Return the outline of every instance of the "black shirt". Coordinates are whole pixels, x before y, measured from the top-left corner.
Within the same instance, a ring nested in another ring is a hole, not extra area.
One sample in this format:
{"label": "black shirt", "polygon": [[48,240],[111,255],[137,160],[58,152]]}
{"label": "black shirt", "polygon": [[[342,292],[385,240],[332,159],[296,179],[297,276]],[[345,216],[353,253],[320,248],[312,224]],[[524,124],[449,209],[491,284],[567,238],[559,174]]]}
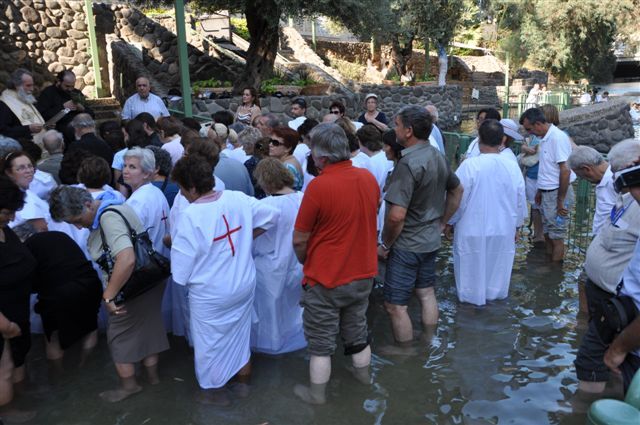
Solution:
{"label": "black shirt", "polygon": [[[72,95],[68,92],[59,88],[55,85],[51,85],[43,90],[40,95],[36,106],[43,118],[47,121],[64,109],[64,103],[72,99]],[[89,107],[85,106],[83,111],[71,111],[62,118],[56,123],[56,129],[61,132],[64,133],[68,125],[74,117],[80,113],[87,113],[93,117],[94,117],[94,113]],[[74,97],[81,97],[82,93],[75,88],[72,92],[74,93]]]}
{"label": "black shirt", "polygon": [[79,149],[84,149],[92,154],[105,159],[110,167],[112,163],[114,154],[108,144],[93,133],[88,133],[83,135],[80,139],[74,142],[69,146],[68,151],[69,152]]}

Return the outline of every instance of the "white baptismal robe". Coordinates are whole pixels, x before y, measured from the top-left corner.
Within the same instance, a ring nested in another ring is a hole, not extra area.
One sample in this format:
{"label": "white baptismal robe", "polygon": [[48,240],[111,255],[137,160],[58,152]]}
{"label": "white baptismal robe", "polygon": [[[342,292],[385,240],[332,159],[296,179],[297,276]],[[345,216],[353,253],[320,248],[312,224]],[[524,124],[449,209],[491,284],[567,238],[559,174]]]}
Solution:
{"label": "white baptismal robe", "polygon": [[270,354],[279,354],[298,350],[306,346],[302,323],[302,309],[299,303],[301,298],[303,270],[294,253],[292,241],[294,224],[303,196],[302,192],[296,192],[291,194],[267,197],[259,201],[277,209],[280,213],[277,225],[266,232],[255,240],[253,252],[256,269],[256,286],[254,306],[258,321],[252,324],[251,337],[251,346],[254,351]]}
{"label": "white baptismal robe", "polygon": [[171,250],[171,264],[174,282],[188,286],[191,337],[194,345],[196,374],[200,387],[206,389],[223,387],[250,359],[250,335],[256,277],[255,266],[252,255],[253,228],[271,229],[277,221],[279,213],[272,207],[240,192],[224,190],[216,200],[199,200],[191,204],[181,212]]}
{"label": "white baptismal robe", "polygon": [[136,213],[142,224],[143,228],[147,230],[155,251],[167,256],[169,255],[168,249],[164,246],[163,241],[164,236],[169,233],[169,217],[170,209],[167,201],[162,191],[151,183],[146,183],[133,192],[126,202]]}
{"label": "white baptismal robe", "polygon": [[469,158],[462,163],[456,172],[464,189],[460,208],[449,222],[455,225],[453,254],[455,277],[459,301],[479,305],[483,305],[490,300],[507,298],[515,252],[515,236],[516,228],[522,225],[526,215],[526,205],[524,180],[517,163],[505,155],[495,154],[483,154],[477,157]]}

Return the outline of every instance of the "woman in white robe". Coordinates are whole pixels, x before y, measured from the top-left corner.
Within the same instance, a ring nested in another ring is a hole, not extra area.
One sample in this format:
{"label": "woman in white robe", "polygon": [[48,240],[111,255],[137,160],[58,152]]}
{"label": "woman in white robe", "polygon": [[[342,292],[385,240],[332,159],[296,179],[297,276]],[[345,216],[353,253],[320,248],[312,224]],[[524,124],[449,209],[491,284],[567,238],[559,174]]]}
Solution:
{"label": "woman in white robe", "polygon": [[459,301],[483,306],[487,301],[506,298],[508,294],[513,263],[515,255],[515,237],[517,228],[523,224],[527,211],[524,180],[517,163],[508,157],[499,153],[500,137],[496,146],[485,145],[481,137],[480,148],[482,153],[479,157],[467,158],[455,172],[464,188],[463,197],[459,208],[448,224],[455,224],[453,253],[454,257],[454,271]]}
{"label": "woman in white robe", "polygon": [[190,155],[175,164],[172,176],[190,205],[181,212],[171,249],[171,264],[174,282],[188,286],[188,293],[190,317],[190,333],[194,347],[196,376],[203,391],[198,395],[202,402],[225,405],[230,402],[225,391],[216,391],[225,386],[235,375],[241,385],[246,385],[250,372],[250,335],[255,285],[255,267],[251,252],[254,237],[274,226],[279,213],[273,208],[239,192],[214,190],[212,167],[199,155]]}
{"label": "woman in white robe", "polygon": [[[167,257],[169,256],[169,250],[164,244],[163,239],[169,232],[169,217],[170,209],[167,201],[162,191],[151,183],[155,170],[155,156],[151,150],[138,147],[127,149],[124,155],[124,167],[122,171],[124,182],[130,186],[132,190],[131,196],[125,202],[135,211],[143,226],[147,230],[155,251]],[[172,297],[170,286],[166,285],[162,303],[162,314],[166,330],[172,330]]]}
{"label": "woman in white robe", "polygon": [[302,308],[299,303],[301,296],[301,283],[303,276],[302,265],[298,262],[293,249],[292,238],[295,221],[302,199],[303,193],[291,189],[294,183],[291,174],[280,162],[272,158],[264,158],[257,166],[254,173],[258,183],[268,196],[260,201],[277,209],[280,214],[276,225],[255,241],[253,251],[256,269],[256,290],[254,304],[257,320],[253,323],[251,333],[251,346],[253,351],[274,355],[298,350],[306,347],[302,323]]}

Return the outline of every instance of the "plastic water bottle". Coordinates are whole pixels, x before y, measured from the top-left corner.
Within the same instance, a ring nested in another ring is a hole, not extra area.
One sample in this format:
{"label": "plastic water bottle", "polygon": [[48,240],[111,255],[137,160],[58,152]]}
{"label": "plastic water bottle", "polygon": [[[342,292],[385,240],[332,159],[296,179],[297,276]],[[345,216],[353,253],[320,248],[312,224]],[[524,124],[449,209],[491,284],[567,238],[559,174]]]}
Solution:
{"label": "plastic water bottle", "polygon": [[[568,216],[565,216],[557,215],[555,221],[556,225],[560,227],[565,225],[567,220]],[[566,200],[564,203],[564,209],[568,209],[569,204],[568,203]]]}

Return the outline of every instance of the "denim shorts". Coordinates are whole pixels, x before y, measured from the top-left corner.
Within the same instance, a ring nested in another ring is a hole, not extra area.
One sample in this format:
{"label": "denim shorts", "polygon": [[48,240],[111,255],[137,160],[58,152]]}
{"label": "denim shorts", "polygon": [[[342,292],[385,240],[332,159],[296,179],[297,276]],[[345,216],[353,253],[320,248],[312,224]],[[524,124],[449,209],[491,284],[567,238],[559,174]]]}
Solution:
{"label": "denim shorts", "polygon": [[436,279],[435,272],[435,262],[437,254],[437,250],[429,253],[418,253],[392,248],[389,254],[386,267],[384,289],[383,291],[385,302],[396,305],[407,305],[412,296],[415,289],[433,287]]}

